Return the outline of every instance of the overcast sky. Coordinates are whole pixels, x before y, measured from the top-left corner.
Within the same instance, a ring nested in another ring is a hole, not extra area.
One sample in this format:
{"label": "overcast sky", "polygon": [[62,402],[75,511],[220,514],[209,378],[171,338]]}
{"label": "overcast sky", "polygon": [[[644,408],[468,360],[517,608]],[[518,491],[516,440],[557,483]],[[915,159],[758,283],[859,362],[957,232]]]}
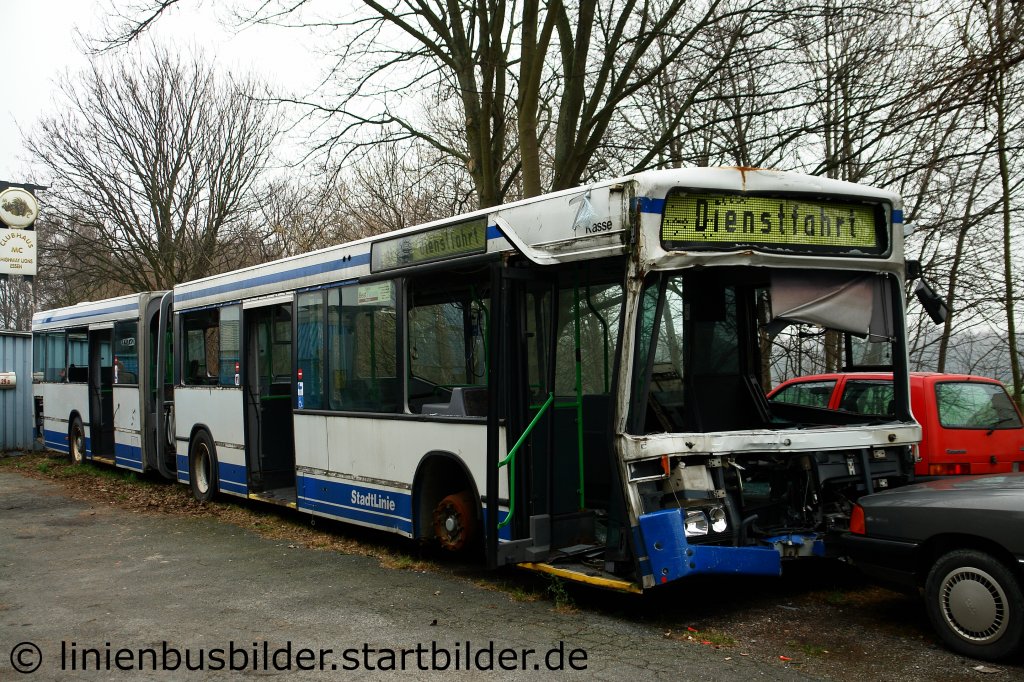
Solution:
{"label": "overcast sky", "polygon": [[[0,180],[23,182],[31,180],[27,156],[22,144],[22,134],[31,131],[39,117],[50,112],[57,102],[55,80],[66,71],[77,72],[88,61],[77,46],[76,29],[94,35],[102,24],[102,4],[88,0],[0,0],[5,31],[0,43],[0,62],[5,70],[3,96],[0,106]],[[192,0],[159,21],[151,35],[162,42],[178,46],[201,45],[208,56],[215,58],[219,67],[253,72],[274,84],[286,84],[289,90],[301,89],[311,84],[317,73],[317,61],[305,47],[302,32],[261,27],[248,29],[239,33],[224,28],[212,3]],[[34,180],[45,182],[47,178],[36,176]]]}

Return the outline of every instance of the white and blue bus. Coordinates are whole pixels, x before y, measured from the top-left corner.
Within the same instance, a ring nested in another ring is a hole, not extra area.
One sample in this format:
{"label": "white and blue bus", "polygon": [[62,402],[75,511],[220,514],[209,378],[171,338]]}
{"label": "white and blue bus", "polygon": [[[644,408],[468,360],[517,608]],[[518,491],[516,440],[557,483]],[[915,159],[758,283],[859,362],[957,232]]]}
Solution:
{"label": "white and blue bus", "polygon": [[69,454],[75,463],[93,459],[140,472],[155,470],[170,478],[174,475],[173,439],[169,435],[170,403],[165,407],[163,401],[171,396],[166,370],[170,367],[170,337],[165,329],[161,336],[161,320],[167,318],[171,296],[170,292],[146,292],[56,309],[36,314],[33,319],[36,434],[48,448]]}
{"label": "white and blue bus", "polygon": [[[266,501],[459,549],[482,546],[490,566],[514,564],[605,587],[636,591],[701,573],[777,575],[784,557],[822,555],[827,532],[844,527],[854,498],[908,480],[920,431],[910,414],[907,377],[902,210],[897,195],[859,185],[777,171],[697,168],[646,172],[476,212],[175,286],[173,292],[140,294],[133,315],[154,368],[147,378],[140,354],[136,383],[154,390],[138,392],[139,425],[111,426],[144,449],[132,462],[170,474],[204,501],[219,493]],[[785,366],[804,367],[815,343],[847,369],[886,369],[895,375],[894,403],[885,415],[863,415],[766,401],[764,390]],[[69,312],[53,311],[36,316],[37,349],[89,340],[91,386],[117,395],[128,387],[104,378],[104,353],[118,355],[118,321],[68,318]],[[66,431],[74,443],[77,409],[88,456],[106,422],[101,398],[98,418],[53,396],[71,379],[49,371],[68,362],[43,359],[44,432],[56,448]],[[167,353],[173,353],[173,374],[156,373]]]}

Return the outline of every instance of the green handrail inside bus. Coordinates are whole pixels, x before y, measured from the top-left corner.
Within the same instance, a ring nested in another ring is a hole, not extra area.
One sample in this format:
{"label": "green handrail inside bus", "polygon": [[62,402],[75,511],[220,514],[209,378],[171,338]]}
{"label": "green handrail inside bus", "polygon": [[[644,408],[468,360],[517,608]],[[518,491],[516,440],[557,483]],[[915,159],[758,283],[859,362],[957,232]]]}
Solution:
{"label": "green handrail inside bus", "polygon": [[[554,401],[554,393],[550,392],[546,401],[541,406],[539,410],[507,455],[498,464],[498,468],[508,465],[513,465],[515,454],[528,437],[542,416]],[[510,466],[509,489],[509,509],[505,519],[499,522],[498,529],[503,528],[509,524],[514,513],[515,505],[515,476],[514,469]]]}

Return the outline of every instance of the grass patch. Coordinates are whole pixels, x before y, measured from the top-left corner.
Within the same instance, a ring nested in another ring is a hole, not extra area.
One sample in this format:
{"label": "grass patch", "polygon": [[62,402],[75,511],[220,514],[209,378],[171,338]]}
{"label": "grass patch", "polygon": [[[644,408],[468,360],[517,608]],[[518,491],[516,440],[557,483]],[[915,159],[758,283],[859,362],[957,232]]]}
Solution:
{"label": "grass patch", "polygon": [[436,567],[430,562],[419,559],[402,552],[393,552],[385,551],[378,558],[380,565],[385,568],[426,572],[434,569]]}
{"label": "grass patch", "polygon": [[845,592],[836,590],[826,593],[824,598],[825,602],[832,606],[841,607],[850,606],[852,602],[849,595]]}
{"label": "grass patch", "polygon": [[552,576],[546,589],[547,592],[554,602],[555,610],[564,613],[571,613],[576,611],[576,605],[574,600],[568,590],[565,580],[557,576]]}
{"label": "grass patch", "polygon": [[537,591],[517,586],[510,589],[508,593],[511,599],[518,602],[536,602],[543,598],[543,595]]}
{"label": "grass patch", "polygon": [[787,641],[787,645],[799,650],[807,657],[819,657],[823,655],[827,655],[829,652],[824,646],[791,640]]}
{"label": "grass patch", "polygon": [[503,580],[498,580],[483,578],[479,578],[472,581],[475,586],[483,589],[505,593],[512,601],[528,603],[539,601],[547,597],[544,591],[522,585],[520,585]]}
{"label": "grass patch", "polygon": [[690,627],[683,633],[675,634],[670,631],[665,635],[669,638],[700,643],[705,645],[709,645],[719,647],[731,647],[736,645],[736,639],[730,635],[714,628],[710,628],[702,630]]}

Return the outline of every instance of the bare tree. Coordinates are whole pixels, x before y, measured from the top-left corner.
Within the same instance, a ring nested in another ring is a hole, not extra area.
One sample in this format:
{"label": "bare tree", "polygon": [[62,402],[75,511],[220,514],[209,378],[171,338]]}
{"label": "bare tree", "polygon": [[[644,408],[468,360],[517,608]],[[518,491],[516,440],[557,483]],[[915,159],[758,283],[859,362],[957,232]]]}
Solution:
{"label": "bare tree", "polygon": [[253,236],[236,247],[236,267],[246,263],[256,263],[301,253],[459,214],[475,207],[473,188],[463,169],[425,144],[388,144],[375,149],[357,166],[350,168],[320,168],[309,176],[275,178],[258,188],[256,209],[249,215],[243,231]]}
{"label": "bare tree", "polygon": [[31,285],[23,276],[0,278],[0,330],[19,330],[26,331],[30,329],[33,306],[33,298]]}
{"label": "bare tree", "polygon": [[[298,98],[293,103],[305,106],[309,116],[338,124],[317,149],[349,155],[383,142],[417,139],[460,162],[471,176],[480,205],[500,204],[514,189],[526,196],[574,186],[584,180],[622,110],[640,90],[652,85],[678,60],[686,58],[708,29],[741,16],[778,16],[767,0],[754,2],[663,0],[578,0],[574,2],[497,0],[493,2],[409,0],[387,3],[365,0],[355,14],[318,16],[311,2],[253,1],[244,20],[312,29],[330,29],[342,38],[333,55],[335,65],[316,98]],[[106,46],[115,47],[132,42],[179,0],[152,0],[128,11],[108,29]],[[425,95],[439,102],[429,110],[450,107],[459,120],[459,139],[436,129],[422,99]],[[689,86],[700,88],[730,59],[732,46],[724,42],[710,51],[709,70]],[[665,146],[679,135],[684,116],[673,114],[656,146]],[[656,152],[639,160],[638,168],[655,165]]]}
{"label": "bare tree", "polygon": [[1000,0],[980,1],[976,3],[978,13],[983,14],[986,43],[990,52],[989,61],[991,66],[987,69],[983,83],[988,105],[995,120],[995,135],[1001,194],[1000,210],[1002,226],[1002,257],[1008,346],[1014,398],[1019,405],[1024,403],[1024,375],[1018,350],[1014,272],[1012,254],[1011,162],[1009,144],[1010,128],[1015,124],[1020,126],[1020,118],[1010,120],[1019,109],[1021,89],[1024,85],[1014,73],[1024,26],[1024,14],[1019,6]]}
{"label": "bare tree", "polygon": [[[1017,312],[1021,296],[1020,273],[1013,263],[1019,256],[1016,215],[1021,211],[1020,189],[1024,180],[1018,160],[1024,147],[1024,118],[1020,114],[1024,88],[1020,66],[1024,57],[1024,15],[1019,4],[996,0],[951,0],[943,4],[939,25],[945,29],[941,59],[931,71],[931,108],[943,129],[931,137],[932,151],[925,175],[936,181],[937,195],[924,191],[917,196],[934,223],[921,242],[923,259],[936,280],[944,283],[951,314],[939,339],[925,334],[921,347],[936,342],[935,367],[941,371],[956,365],[975,367],[971,352],[982,365],[997,356],[1009,366],[995,371],[995,376],[1008,376],[1018,402],[1024,388],[1017,337]],[[1005,331],[991,338],[1004,338],[1008,353],[994,353],[974,342],[993,328]]]}
{"label": "bare tree", "polygon": [[62,79],[63,104],[58,115],[44,119],[26,144],[50,175],[49,211],[55,232],[48,246],[73,282],[121,283],[134,291],[165,288],[228,268],[220,250],[239,217],[250,207],[252,185],[265,164],[275,133],[271,107],[261,100],[256,82],[218,76],[198,59],[186,60],[173,55],[168,49],[158,47],[121,56],[117,61],[97,57],[84,73]]}
{"label": "bare tree", "polygon": [[[664,166],[730,164],[787,168],[890,188],[904,196],[904,217],[919,227],[907,244],[907,256],[919,258],[953,308],[942,330],[923,323],[920,308],[910,303],[911,362],[921,369],[987,369],[1010,378],[1019,396],[1023,380],[1016,340],[1024,273],[1019,263],[1024,109],[1024,4],[1007,0],[755,0],[574,0],[494,0],[488,3],[453,0],[361,0],[349,14],[305,0],[235,0],[241,21],[286,25],[327,38],[333,65],[317,92],[291,99],[322,132],[311,152],[349,163],[337,180],[312,182],[306,189],[326,213],[297,216],[281,234],[300,234],[315,243],[358,229],[390,229],[438,215],[575,185],[593,178]],[[108,47],[131,43],[178,0],[134,0],[108,35]],[[786,338],[794,368],[836,368],[843,353],[836,339],[817,356],[803,348],[807,335]],[[284,225],[288,191],[280,191],[281,206],[264,205],[266,225]],[[277,249],[281,242],[272,238],[245,242]],[[1003,339],[1005,354],[977,341]]]}

